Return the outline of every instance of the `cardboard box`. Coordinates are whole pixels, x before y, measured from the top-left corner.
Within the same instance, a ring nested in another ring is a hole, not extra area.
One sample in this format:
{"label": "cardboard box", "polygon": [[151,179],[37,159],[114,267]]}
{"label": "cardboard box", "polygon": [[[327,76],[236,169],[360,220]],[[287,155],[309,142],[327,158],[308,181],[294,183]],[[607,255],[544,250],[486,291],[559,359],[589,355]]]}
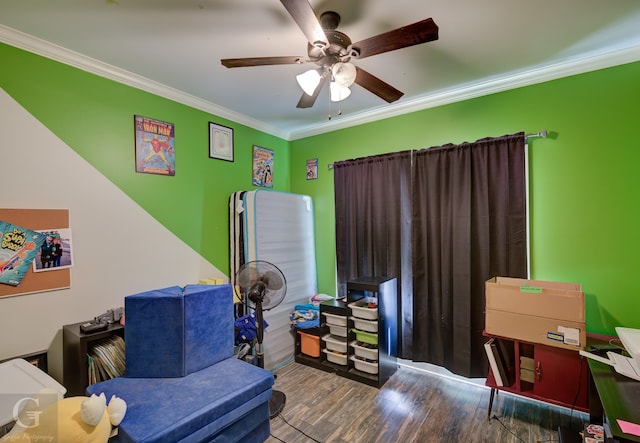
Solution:
{"label": "cardboard box", "polygon": [[533,316],[566,320],[574,322],[585,322],[585,309],[584,294],[579,284],[569,283],[550,282],[502,277],[494,277],[486,282],[486,308],[494,310],[525,314]]}
{"label": "cardboard box", "polygon": [[533,343],[537,343],[569,349],[585,349],[586,341],[585,323],[564,321],[559,320],[500,311],[486,310],[486,332],[491,335],[510,338]]}
{"label": "cardboard box", "polygon": [[586,344],[585,306],[584,295],[579,284],[540,281],[501,277],[496,277],[486,281],[486,320],[485,329],[488,334],[569,349],[584,349]]}

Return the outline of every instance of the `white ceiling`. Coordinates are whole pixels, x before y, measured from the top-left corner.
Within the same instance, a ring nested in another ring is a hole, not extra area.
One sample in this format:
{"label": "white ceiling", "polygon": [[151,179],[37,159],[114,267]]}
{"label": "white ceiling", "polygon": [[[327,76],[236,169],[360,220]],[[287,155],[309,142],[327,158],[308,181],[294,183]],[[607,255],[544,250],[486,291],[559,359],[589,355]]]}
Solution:
{"label": "white ceiling", "polygon": [[294,76],[316,65],[284,65],[227,69],[220,64],[221,57],[306,56],[306,38],[279,0],[0,0],[0,40],[153,92],[287,139],[292,139],[485,94],[609,66],[640,60],[640,0],[310,0],[311,7],[318,13],[333,9],[343,16],[339,29],[355,42],[432,16],[439,28],[439,40],[354,61],[359,66],[405,93],[399,101],[389,104],[355,84],[350,97],[339,104],[330,104],[328,88],[310,109],[296,109],[301,93]]}

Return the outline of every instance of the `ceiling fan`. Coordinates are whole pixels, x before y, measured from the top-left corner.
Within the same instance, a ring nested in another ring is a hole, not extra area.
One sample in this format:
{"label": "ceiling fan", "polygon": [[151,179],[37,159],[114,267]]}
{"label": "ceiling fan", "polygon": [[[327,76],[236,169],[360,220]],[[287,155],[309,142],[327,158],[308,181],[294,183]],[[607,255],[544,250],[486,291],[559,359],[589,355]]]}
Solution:
{"label": "ceiling fan", "polygon": [[347,35],[337,30],[340,20],[340,15],[333,11],[323,12],[318,19],[308,0],[281,0],[281,2],[298,25],[308,40],[307,52],[308,58],[297,56],[290,56],[235,58],[222,59],[221,64],[228,68],[290,64],[315,63],[318,67],[297,76],[298,82],[304,91],[297,105],[298,109],[312,107],[325,83],[330,80],[331,101],[339,101],[346,98],[350,93],[349,86],[355,83],[390,103],[399,99],[404,94],[394,87],[364,70],[349,62],[353,59],[359,59],[415,45],[438,40],[438,25],[430,18],[353,43]]}

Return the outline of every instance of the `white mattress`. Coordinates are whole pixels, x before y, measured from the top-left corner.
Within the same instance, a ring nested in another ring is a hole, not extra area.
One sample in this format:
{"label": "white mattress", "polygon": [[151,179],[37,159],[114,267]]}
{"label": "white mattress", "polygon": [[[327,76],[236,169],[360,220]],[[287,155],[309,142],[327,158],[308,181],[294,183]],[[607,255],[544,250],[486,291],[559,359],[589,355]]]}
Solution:
{"label": "white mattress", "polygon": [[309,302],[309,298],[317,293],[317,282],[315,248],[313,203],[310,196],[265,190],[248,191],[243,195],[244,217],[243,229],[245,261],[261,260],[273,263],[283,272],[287,282],[287,291],[285,299],[277,307],[265,312],[265,318],[269,326],[266,331],[263,342],[264,350],[265,368],[272,369],[294,357],[294,337],[291,331],[289,317],[295,305]]}

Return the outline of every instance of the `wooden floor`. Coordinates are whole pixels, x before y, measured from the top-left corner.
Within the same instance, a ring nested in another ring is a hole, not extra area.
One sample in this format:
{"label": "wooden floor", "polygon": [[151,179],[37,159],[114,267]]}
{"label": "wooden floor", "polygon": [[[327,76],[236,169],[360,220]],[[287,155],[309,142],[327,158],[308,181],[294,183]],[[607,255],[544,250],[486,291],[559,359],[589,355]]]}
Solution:
{"label": "wooden floor", "polygon": [[266,442],[306,443],[315,441],[325,443],[456,442],[560,442],[557,432],[558,425],[571,430],[571,436],[576,437],[588,418],[587,414],[528,400],[517,396],[501,393],[495,397],[490,421],[487,417],[490,390],[486,387],[401,366],[383,387],[379,389],[326,372],[296,363],[292,363],[278,370],[274,389],[286,393],[286,404],[281,414],[271,419],[271,436]]}

